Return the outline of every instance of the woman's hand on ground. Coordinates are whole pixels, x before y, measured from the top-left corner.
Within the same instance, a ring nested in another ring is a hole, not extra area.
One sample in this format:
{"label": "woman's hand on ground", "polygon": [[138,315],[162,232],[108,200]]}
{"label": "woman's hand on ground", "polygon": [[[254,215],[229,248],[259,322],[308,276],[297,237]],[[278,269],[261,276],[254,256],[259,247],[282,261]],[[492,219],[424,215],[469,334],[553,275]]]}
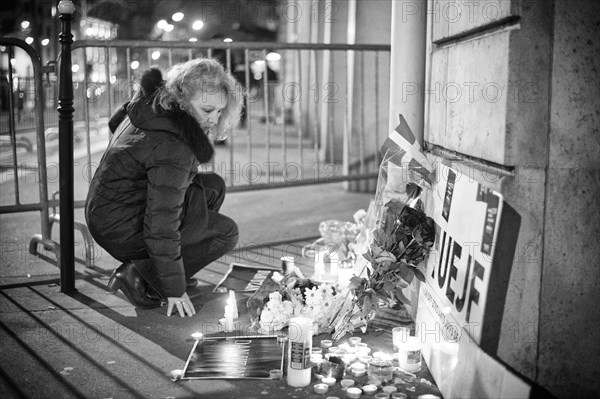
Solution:
{"label": "woman's hand on ground", "polygon": [[196,314],[195,309],[187,293],[185,293],[180,297],[167,297],[168,303],[167,312],[167,316],[171,316],[174,305],[182,318],[187,314],[190,317]]}

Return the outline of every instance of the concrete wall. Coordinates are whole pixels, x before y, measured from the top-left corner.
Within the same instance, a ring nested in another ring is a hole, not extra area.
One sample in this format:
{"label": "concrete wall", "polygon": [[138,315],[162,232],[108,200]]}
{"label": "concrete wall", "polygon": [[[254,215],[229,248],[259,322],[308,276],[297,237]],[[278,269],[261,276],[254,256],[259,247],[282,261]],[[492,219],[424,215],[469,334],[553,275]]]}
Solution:
{"label": "concrete wall", "polygon": [[600,205],[600,1],[555,1],[554,12],[553,46],[548,161],[546,195],[543,269],[540,305],[538,381],[562,397],[600,397],[600,391],[600,343],[600,310]]}
{"label": "concrete wall", "polygon": [[[472,163],[453,163],[487,186],[498,190],[522,218],[501,328],[502,335],[497,355],[499,359],[560,397],[592,397],[600,395],[598,330],[600,270],[598,197],[600,193],[599,91],[600,2],[581,0],[576,1],[514,0],[468,2],[431,0],[428,12],[428,80],[426,94],[425,141],[472,158]],[[512,178],[482,171],[482,162],[513,173]]]}

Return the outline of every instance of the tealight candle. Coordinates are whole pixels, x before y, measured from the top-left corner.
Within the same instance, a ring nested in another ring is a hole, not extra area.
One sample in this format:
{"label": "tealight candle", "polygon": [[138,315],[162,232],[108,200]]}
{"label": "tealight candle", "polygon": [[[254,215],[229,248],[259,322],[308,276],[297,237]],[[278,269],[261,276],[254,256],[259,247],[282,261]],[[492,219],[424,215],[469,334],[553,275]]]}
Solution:
{"label": "tealight candle", "polygon": [[278,369],[274,369],[269,371],[269,375],[271,379],[276,379],[278,380],[283,378],[283,372],[280,370]]}
{"label": "tealight candle", "polygon": [[311,349],[311,353],[314,354],[322,354],[322,348],[318,347],[314,347]]}
{"label": "tealight candle", "polygon": [[372,356],[359,356],[358,355],[357,360],[364,364],[368,364],[371,359],[372,361]]}
{"label": "tealight candle", "polygon": [[354,380],[350,379],[342,379],[340,382],[342,390],[345,390],[353,386],[354,386],[355,382]]}
{"label": "tealight candle", "polygon": [[391,395],[392,399],[406,399],[408,398],[407,394],[400,392],[393,392]]}
{"label": "tealight candle", "polygon": [[313,386],[314,392],[321,395],[326,393],[327,392],[329,388],[327,384],[322,383],[318,383]]}
{"label": "tealight candle", "polygon": [[378,389],[376,385],[370,384],[362,386],[362,389],[365,394],[370,395],[374,394],[377,390]]}
{"label": "tealight candle", "polygon": [[330,340],[321,340],[320,345],[323,348],[328,348],[332,346],[333,344],[334,343]]}
{"label": "tealight candle", "polygon": [[349,340],[350,344],[355,346],[356,344],[361,343],[361,337],[350,337]]}
{"label": "tealight candle", "polygon": [[336,382],[336,379],[332,377],[323,377],[321,381],[325,384],[329,386],[334,386]]}
{"label": "tealight candle", "polygon": [[387,385],[383,387],[382,390],[388,394],[389,394],[393,393],[397,391],[397,388],[395,386],[391,385]]}
{"label": "tealight candle", "polygon": [[355,377],[362,377],[366,374],[366,370],[362,369],[364,370],[357,369],[353,369],[352,371],[351,369],[351,374]]}
{"label": "tealight candle", "polygon": [[175,369],[177,370],[173,370],[170,372],[172,380],[175,381],[179,379],[183,376],[183,370],[179,369]]}
{"label": "tealight candle", "polygon": [[338,349],[338,347],[336,346],[329,346],[328,348],[328,352],[333,353],[335,353]]}
{"label": "tealight candle", "polygon": [[348,398],[352,399],[356,399],[360,398],[361,394],[362,394],[361,389],[355,387],[351,387],[347,389],[346,394]]}
{"label": "tealight candle", "polygon": [[281,331],[277,333],[277,342],[281,344],[287,342],[288,338],[288,335],[285,333]]}
{"label": "tealight candle", "polygon": [[199,332],[195,332],[190,335],[196,340],[200,340],[202,338],[203,334]]}
{"label": "tealight candle", "polygon": [[387,399],[389,398],[389,394],[384,392],[380,392],[382,393],[376,393],[374,397],[378,399]]}
{"label": "tealight candle", "polygon": [[366,368],[365,364],[358,362],[351,364],[350,370],[351,374],[355,377],[361,377],[365,375],[366,373]]}
{"label": "tealight candle", "polygon": [[366,356],[370,354],[371,350],[367,345],[366,343],[359,343],[354,346],[357,348],[357,352],[358,356]]}
{"label": "tealight candle", "polygon": [[343,355],[343,359],[345,363],[349,364],[353,363],[356,359],[356,354],[352,354],[348,353]]}

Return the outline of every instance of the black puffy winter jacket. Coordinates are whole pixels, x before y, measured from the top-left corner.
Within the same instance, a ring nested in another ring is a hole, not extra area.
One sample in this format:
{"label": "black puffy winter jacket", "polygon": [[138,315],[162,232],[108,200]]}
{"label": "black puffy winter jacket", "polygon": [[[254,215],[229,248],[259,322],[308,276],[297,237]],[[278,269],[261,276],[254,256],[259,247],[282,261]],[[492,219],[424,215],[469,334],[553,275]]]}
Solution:
{"label": "black puffy winter jacket", "polygon": [[181,253],[179,230],[186,191],[197,171],[200,163],[208,162],[212,157],[214,150],[209,140],[194,118],[184,111],[154,111],[150,103],[157,89],[163,83],[159,70],[151,70],[142,77],[141,91],[129,102],[113,115],[109,124],[115,133],[96,171],[88,193],[85,212],[87,224],[94,239],[111,255],[123,261],[133,254],[151,259],[162,289],[162,294],[168,297],[180,297],[185,291],[186,285]]}

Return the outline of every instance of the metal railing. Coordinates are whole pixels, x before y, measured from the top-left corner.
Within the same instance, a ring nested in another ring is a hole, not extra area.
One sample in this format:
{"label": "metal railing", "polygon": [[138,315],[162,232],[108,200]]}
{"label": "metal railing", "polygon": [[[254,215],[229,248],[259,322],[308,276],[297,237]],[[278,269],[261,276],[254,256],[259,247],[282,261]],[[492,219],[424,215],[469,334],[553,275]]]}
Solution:
{"label": "metal railing", "polygon": [[[244,42],[226,43],[221,42],[107,41],[77,41],[73,46],[73,62],[86,66],[87,73],[75,74],[80,77],[75,103],[83,106],[84,125],[89,129],[94,120],[107,119],[118,106],[129,99],[135,91],[140,72],[154,65],[166,70],[174,64],[198,57],[216,57],[233,73],[247,91],[244,123],[231,134],[224,146],[218,148],[216,161],[209,168],[224,177],[229,191],[239,191],[376,178],[376,173],[367,171],[366,160],[378,153],[380,128],[387,128],[387,123],[379,123],[383,116],[387,117],[387,83],[389,79],[389,45],[364,45]],[[276,57],[280,69],[276,72],[269,69],[272,54]],[[368,115],[363,111],[369,102],[375,111]],[[366,138],[367,125],[375,134]],[[87,163],[92,164],[94,154],[88,153]],[[90,143],[90,132],[86,131],[86,142]]]}
{"label": "metal railing", "polygon": [[[80,208],[84,206],[85,189],[109,140],[107,122],[112,112],[135,93],[140,72],[155,64],[165,71],[173,64],[198,57],[216,57],[233,73],[246,90],[244,122],[230,135],[224,145],[216,145],[217,160],[206,167],[225,178],[229,192],[347,181],[363,181],[377,178],[377,168],[368,169],[369,164],[378,165],[379,133],[388,126],[382,119],[388,116],[387,90],[389,79],[389,45],[348,45],[340,44],[184,42],[144,41],[80,41],[73,44],[69,64],[60,67],[72,72],[73,101],[72,120],[59,121],[57,110],[59,81],[52,66],[42,67],[35,50],[20,40],[2,38],[0,45],[25,49],[32,59],[34,76],[21,79],[22,86],[13,86],[13,72],[9,70],[7,84],[9,91],[7,110],[2,110],[0,128],[7,126],[4,136],[1,173],[14,176],[12,203],[7,204],[4,194],[0,214],[34,211],[41,212],[41,234],[34,234],[30,244],[30,252],[43,257],[37,250],[38,243],[55,255],[60,266],[60,247],[51,237],[53,224],[62,221],[56,210],[63,198],[57,200],[55,187],[49,184],[47,173],[47,149],[55,150],[59,122],[70,123],[75,147],[68,149],[79,168],[74,175],[80,198],[67,198],[69,206]],[[22,203],[18,176],[24,171],[37,172],[39,201]],[[63,219],[61,226],[61,243],[63,228],[80,230],[85,242],[85,265],[93,266],[93,243],[84,223]],[[13,100],[24,87],[35,103],[25,119],[18,120],[19,104]],[[278,57],[279,71],[269,70],[274,53]],[[61,159],[61,193],[64,182],[65,161]],[[32,161],[21,162],[22,148]],[[11,179],[4,179],[0,184],[7,185]],[[157,60],[155,52],[162,52]],[[52,199],[47,194],[54,191]]]}
{"label": "metal railing", "polygon": [[[30,146],[26,151],[31,152],[35,149],[36,155],[36,165],[43,165],[34,168],[37,175],[38,184],[37,184],[39,199],[37,203],[22,204],[19,180],[19,168],[17,150],[23,140],[19,140],[16,133],[17,124],[15,118],[16,108],[12,91],[13,85],[13,72],[12,63],[8,62],[7,82],[9,90],[7,98],[8,102],[6,112],[1,112],[8,123],[8,143],[12,162],[6,166],[15,178],[11,180],[14,193],[14,205],[0,206],[0,213],[5,213],[25,211],[39,211],[41,216],[41,232],[33,235],[30,245],[30,252],[37,253],[37,244],[42,244],[45,250],[55,253],[59,264],[59,245],[51,239],[51,232],[52,220],[50,216],[48,194],[48,179],[46,165],[46,147],[44,131],[44,93],[42,81],[43,68],[39,57],[33,48],[20,39],[8,38],[0,38],[0,45],[8,48],[9,59],[12,59],[11,55],[15,48],[20,48],[29,56],[33,69],[33,91],[34,105],[31,116],[35,123],[35,148],[31,142],[27,140]],[[9,185],[8,181],[2,181],[1,185]]]}

